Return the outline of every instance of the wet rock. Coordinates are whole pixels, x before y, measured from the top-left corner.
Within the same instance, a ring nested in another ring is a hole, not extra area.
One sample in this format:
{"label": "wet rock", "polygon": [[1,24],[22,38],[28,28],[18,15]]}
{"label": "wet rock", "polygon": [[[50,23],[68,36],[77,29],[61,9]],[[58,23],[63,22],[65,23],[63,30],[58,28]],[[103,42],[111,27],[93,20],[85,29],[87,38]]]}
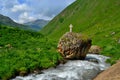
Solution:
{"label": "wet rock", "polygon": [[68,32],[62,36],[59,41],[58,46],[58,53],[59,51],[61,55],[66,59],[83,59],[86,57],[86,53],[87,54],[89,49],[91,45],[91,39],[90,39],[84,35],[78,33]]}
{"label": "wet rock", "polygon": [[90,62],[93,62],[98,64],[99,63],[97,59],[95,58],[89,57],[87,57],[84,59]]}
{"label": "wet rock", "polygon": [[26,71],[22,71],[18,74],[21,76],[23,76],[27,75],[27,72]]}
{"label": "wet rock", "polygon": [[100,54],[102,50],[102,48],[101,47],[96,45],[92,45],[89,50],[89,53],[92,54]]}
{"label": "wet rock", "polygon": [[68,61],[65,59],[61,60],[58,60],[57,65],[62,64],[64,64]]}
{"label": "wet rock", "polygon": [[37,69],[33,71],[35,75],[36,74],[42,74],[42,72],[38,69]]}

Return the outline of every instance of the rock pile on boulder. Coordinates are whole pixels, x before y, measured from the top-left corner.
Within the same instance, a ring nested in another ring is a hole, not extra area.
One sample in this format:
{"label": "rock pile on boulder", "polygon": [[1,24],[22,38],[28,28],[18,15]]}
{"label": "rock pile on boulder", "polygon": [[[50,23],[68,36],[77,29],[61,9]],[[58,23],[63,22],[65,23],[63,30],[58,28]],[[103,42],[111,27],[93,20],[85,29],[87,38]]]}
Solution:
{"label": "rock pile on boulder", "polygon": [[84,35],[78,33],[68,32],[62,36],[59,41],[58,46],[58,50],[62,56],[66,59],[85,59],[86,55],[87,54],[89,49],[91,45],[91,39],[90,39]]}

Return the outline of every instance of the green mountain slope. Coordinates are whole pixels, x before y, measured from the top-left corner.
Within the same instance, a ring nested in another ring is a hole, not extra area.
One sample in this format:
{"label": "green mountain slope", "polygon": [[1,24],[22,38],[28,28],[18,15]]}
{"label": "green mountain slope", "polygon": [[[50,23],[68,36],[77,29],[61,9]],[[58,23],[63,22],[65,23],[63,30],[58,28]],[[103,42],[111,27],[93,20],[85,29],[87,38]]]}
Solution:
{"label": "green mountain slope", "polygon": [[6,26],[1,26],[0,24],[0,80],[7,80],[18,75],[25,75],[29,73],[33,73],[35,71],[39,71],[41,69],[47,68],[53,66],[55,66],[57,62],[60,58],[60,56],[56,51],[56,42],[53,42],[44,37],[43,35],[37,32],[27,31],[21,30],[17,28],[13,28]]}
{"label": "green mountain slope", "polygon": [[47,26],[42,29],[41,32],[49,37],[54,39],[58,41],[58,40],[65,32],[69,31],[69,25],[72,24],[73,24],[73,31],[76,32],[85,34],[91,37],[93,42],[93,44],[99,45],[99,46],[103,47],[103,54],[109,55],[110,56],[114,58],[112,62],[114,62],[114,60],[116,60],[120,58],[120,38],[120,0],[76,0],[73,4],[69,6],[62,12],[57,16],[50,22],[49,22]]}
{"label": "green mountain slope", "polygon": [[29,27],[22,24],[19,24],[15,22],[10,18],[1,14],[0,15],[0,25],[10,26],[13,27],[23,29],[28,29],[29,31]]}

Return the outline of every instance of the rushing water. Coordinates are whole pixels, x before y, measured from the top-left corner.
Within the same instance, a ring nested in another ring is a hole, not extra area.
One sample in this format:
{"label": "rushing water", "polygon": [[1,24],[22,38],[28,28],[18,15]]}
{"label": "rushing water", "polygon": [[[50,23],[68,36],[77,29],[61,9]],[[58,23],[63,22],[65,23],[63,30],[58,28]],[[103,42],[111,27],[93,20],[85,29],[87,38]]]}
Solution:
{"label": "rushing water", "polygon": [[40,74],[33,74],[23,77],[18,76],[14,79],[12,80],[91,80],[102,71],[106,69],[110,66],[109,64],[105,63],[106,59],[108,59],[108,57],[100,55],[97,55],[89,54],[86,56],[86,60],[70,60],[65,64],[61,64],[56,67],[58,68],[50,68],[46,70],[41,71],[44,73]]}

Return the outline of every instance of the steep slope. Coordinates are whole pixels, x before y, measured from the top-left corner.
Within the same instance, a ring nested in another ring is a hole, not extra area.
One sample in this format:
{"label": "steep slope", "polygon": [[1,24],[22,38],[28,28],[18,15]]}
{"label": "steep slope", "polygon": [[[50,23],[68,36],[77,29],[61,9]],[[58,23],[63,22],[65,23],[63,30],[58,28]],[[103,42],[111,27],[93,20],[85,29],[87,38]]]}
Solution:
{"label": "steep slope", "polygon": [[[119,9],[120,5],[120,1],[118,0],[91,0],[93,1],[87,0],[77,0],[77,1],[73,3],[73,4],[69,6],[62,12],[57,16],[44,28],[43,28],[41,32],[43,32],[45,34],[50,34],[50,36],[56,36],[57,38],[61,36],[64,33],[69,30],[68,26],[71,24],[73,24],[74,28],[73,27],[73,31],[78,32],[88,32],[84,30],[89,30],[87,29],[94,31],[98,30],[98,26],[100,28],[113,28],[118,27],[116,28],[120,27],[120,23],[119,25],[120,19],[120,7]],[[93,27],[94,29],[94,30],[92,29]],[[60,34],[57,34],[58,33]]]}
{"label": "steep slope", "polygon": [[59,58],[60,60],[60,56],[56,51],[56,43],[50,41],[41,34],[37,32],[28,31],[26,30],[22,30],[15,28],[8,27],[6,26],[1,26],[0,24],[0,80],[8,80],[12,77],[14,77],[18,75],[25,75],[29,73],[33,73],[35,71],[39,71],[39,69],[47,68],[53,66],[55,66],[58,60]]}
{"label": "steep slope", "polygon": [[38,31],[44,27],[44,26],[48,24],[49,20],[38,19],[38,20],[33,21],[25,23],[24,25],[26,25],[30,26],[30,29],[37,31]]}
{"label": "steep slope", "polygon": [[28,26],[27,26],[20,24],[19,24],[15,22],[10,18],[6,16],[0,14],[0,25],[10,26],[23,29],[28,29]]}
{"label": "steep slope", "polygon": [[86,34],[90,37],[92,38],[92,43],[101,46],[103,49],[103,54],[110,56],[115,59],[109,61],[112,63],[114,63],[114,61],[120,58],[119,52],[120,48],[120,14],[120,0],[85,0],[76,0],[74,3],[69,6],[57,16],[51,21],[49,22],[47,26],[42,29],[41,32],[51,38],[58,41],[58,40],[65,32],[69,31],[69,27],[67,27],[71,24],[73,24],[73,31],[81,33]]}

